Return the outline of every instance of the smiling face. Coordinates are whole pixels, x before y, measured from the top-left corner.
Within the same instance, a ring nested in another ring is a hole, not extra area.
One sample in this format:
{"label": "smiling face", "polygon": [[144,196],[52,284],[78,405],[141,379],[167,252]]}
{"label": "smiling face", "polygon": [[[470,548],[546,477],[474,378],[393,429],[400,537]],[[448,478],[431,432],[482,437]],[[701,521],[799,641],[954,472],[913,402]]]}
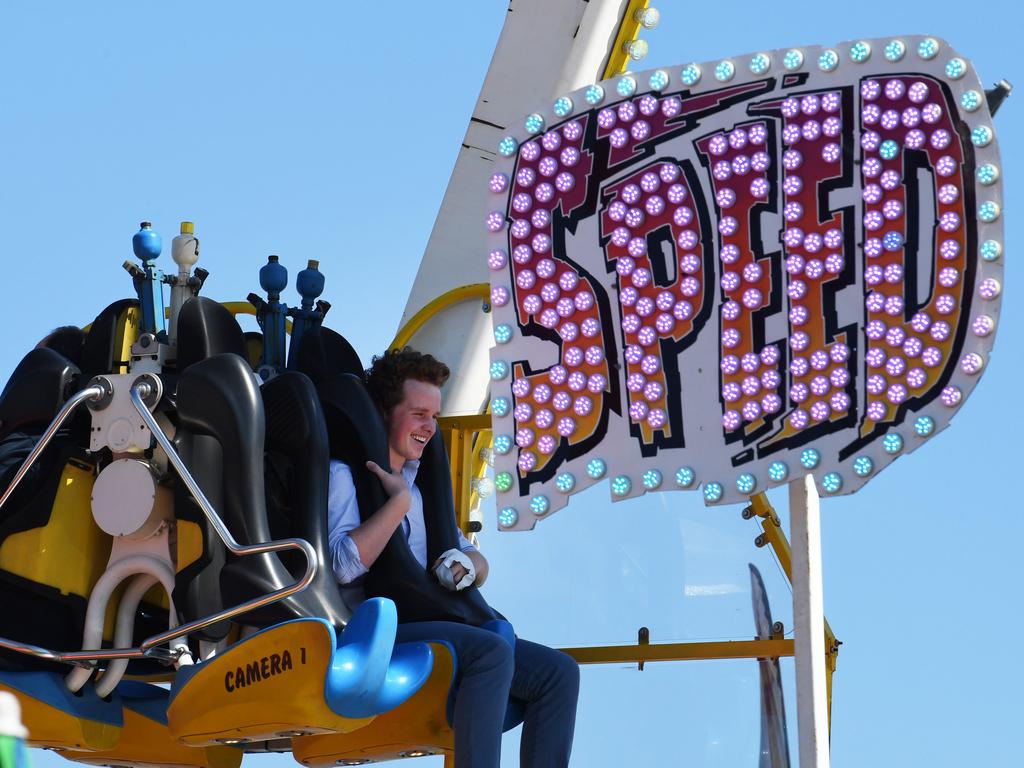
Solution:
{"label": "smiling face", "polygon": [[392,471],[400,471],[406,461],[420,460],[425,446],[436,430],[436,417],[440,414],[441,402],[441,392],[439,387],[429,383],[408,378],[403,385],[403,396],[400,402],[392,409],[388,419],[388,439]]}

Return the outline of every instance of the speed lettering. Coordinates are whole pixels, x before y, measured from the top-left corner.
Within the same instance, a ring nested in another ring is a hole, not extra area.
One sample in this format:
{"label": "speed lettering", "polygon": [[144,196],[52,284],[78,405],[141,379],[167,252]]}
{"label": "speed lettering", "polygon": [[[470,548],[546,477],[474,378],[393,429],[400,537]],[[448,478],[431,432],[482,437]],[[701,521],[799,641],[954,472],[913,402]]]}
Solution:
{"label": "speed lettering", "polygon": [[[497,196],[487,219],[496,344],[490,366],[497,474],[502,477],[499,520],[503,528],[525,529],[567,503],[569,496],[607,477],[616,500],[667,488],[700,489],[707,503],[734,502],[812,471],[825,495],[853,492],[900,455],[942,430],[974,387],[991,351],[1002,289],[1003,223],[998,149],[980,83],[965,59],[944,57],[900,63],[902,54],[841,67],[842,55],[826,49],[821,67],[807,66],[798,50],[760,53],[747,69],[730,60],[618,77],[560,98],[549,113],[531,115],[523,132],[504,138],[489,189]],[[947,44],[916,37],[905,44],[943,49]]]}

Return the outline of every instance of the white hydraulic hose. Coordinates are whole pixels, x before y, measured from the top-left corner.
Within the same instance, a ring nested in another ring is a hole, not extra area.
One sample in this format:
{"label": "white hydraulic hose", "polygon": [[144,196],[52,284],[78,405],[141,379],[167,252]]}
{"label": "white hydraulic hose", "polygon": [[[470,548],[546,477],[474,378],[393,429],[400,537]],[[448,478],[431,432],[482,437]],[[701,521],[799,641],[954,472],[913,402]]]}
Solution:
{"label": "white hydraulic hose", "polygon": [[[152,576],[152,580],[162,582],[169,595],[174,588],[174,575],[169,565],[150,555],[136,554],[125,558],[109,566],[98,580],[90,595],[86,614],[82,649],[87,650],[101,649],[107,606],[114,591],[125,579],[142,574]],[[65,678],[65,684],[70,691],[77,692],[86,684],[94,670],[90,668],[75,668]]]}
{"label": "white hydraulic hose", "polygon": [[[155,583],[159,580],[151,574],[142,574],[134,578],[122,597],[118,609],[115,630],[114,647],[128,647],[133,639],[136,612],[143,597]],[[95,690],[98,696],[105,697],[112,692],[123,677],[129,663],[128,659],[120,658],[112,661],[95,684]],[[176,613],[168,591],[169,607],[169,616],[168,629],[174,629],[178,624]]]}

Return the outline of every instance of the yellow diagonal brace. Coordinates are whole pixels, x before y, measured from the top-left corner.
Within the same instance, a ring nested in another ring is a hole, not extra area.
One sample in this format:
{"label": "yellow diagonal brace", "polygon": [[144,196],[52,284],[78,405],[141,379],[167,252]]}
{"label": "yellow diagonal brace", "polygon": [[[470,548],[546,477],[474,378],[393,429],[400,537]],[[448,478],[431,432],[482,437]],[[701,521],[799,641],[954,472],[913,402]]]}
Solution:
{"label": "yellow diagonal brace", "polygon": [[611,50],[609,54],[609,58],[602,79],[607,79],[627,71],[630,60],[625,48],[626,44],[636,39],[640,33],[641,25],[636,16],[636,12],[648,8],[651,0],[630,0]]}
{"label": "yellow diagonal brace", "polygon": [[[784,534],[780,519],[763,492],[754,495],[751,499],[750,511],[759,518],[762,534],[755,540],[758,546],[769,545],[775,553],[788,580],[792,582],[790,545]],[[826,686],[829,729],[831,725],[832,677],[837,667],[838,650],[840,645],[826,618],[824,622],[824,636],[826,656]]]}
{"label": "yellow diagonal brace", "polygon": [[457,303],[470,299],[477,298],[489,303],[490,289],[489,283],[477,283],[462,286],[451,290],[432,300],[418,311],[397,333],[389,348],[394,349],[400,349],[405,346],[427,321],[442,310]]}

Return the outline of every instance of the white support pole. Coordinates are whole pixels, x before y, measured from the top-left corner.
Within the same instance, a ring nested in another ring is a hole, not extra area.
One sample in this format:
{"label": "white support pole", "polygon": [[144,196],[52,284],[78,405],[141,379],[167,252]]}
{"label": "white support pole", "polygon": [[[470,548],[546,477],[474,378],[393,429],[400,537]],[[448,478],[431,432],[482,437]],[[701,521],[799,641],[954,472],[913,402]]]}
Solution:
{"label": "white support pole", "polygon": [[822,568],[820,522],[820,503],[813,477],[808,475],[789,483],[789,499],[790,509],[795,660],[796,670],[799,757],[800,768],[829,768],[829,738],[827,714]]}

